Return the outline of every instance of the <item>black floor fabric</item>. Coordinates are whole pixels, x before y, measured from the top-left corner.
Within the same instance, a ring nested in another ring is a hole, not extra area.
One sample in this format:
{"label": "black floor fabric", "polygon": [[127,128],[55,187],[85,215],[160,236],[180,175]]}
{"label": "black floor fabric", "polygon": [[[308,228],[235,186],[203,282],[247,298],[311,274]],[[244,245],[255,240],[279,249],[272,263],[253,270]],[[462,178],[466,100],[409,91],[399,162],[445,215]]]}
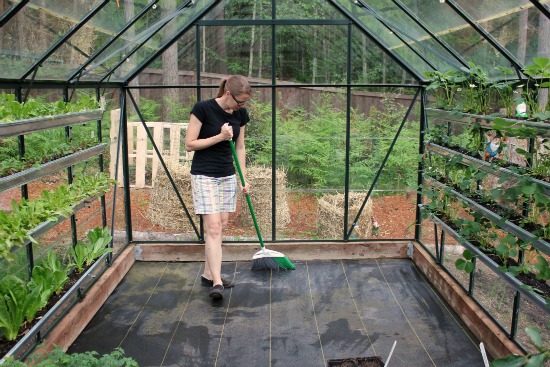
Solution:
{"label": "black floor fabric", "polygon": [[411,367],[442,366],[446,367],[483,366],[483,360],[478,348],[479,343],[466,329],[459,319],[435,292],[409,260],[333,260],[297,262],[295,271],[251,271],[249,262],[229,262],[223,264],[223,274],[237,282],[234,288],[226,289],[223,301],[215,301],[208,297],[208,288],[200,285],[203,263],[163,263],[137,262],[72,346],[68,352],[96,351],[100,354],[109,353],[119,346],[141,366],[218,366],[223,367],[260,366],[325,366],[328,360],[357,357],[380,356],[385,362],[395,341],[397,342],[388,367]]}

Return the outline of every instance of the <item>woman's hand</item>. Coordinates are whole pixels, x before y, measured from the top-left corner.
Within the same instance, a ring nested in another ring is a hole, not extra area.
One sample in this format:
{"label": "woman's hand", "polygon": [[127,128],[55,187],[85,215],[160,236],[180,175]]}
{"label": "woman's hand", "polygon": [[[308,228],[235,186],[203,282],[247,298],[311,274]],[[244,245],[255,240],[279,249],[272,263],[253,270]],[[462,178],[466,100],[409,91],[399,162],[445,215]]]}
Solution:
{"label": "woman's hand", "polygon": [[241,190],[246,194],[250,194],[251,188],[252,187],[248,184],[249,183],[245,181],[245,185],[243,186],[241,186]]}
{"label": "woman's hand", "polygon": [[221,128],[220,135],[223,141],[228,141],[232,139],[233,135],[233,128],[228,124],[230,123],[225,123]]}

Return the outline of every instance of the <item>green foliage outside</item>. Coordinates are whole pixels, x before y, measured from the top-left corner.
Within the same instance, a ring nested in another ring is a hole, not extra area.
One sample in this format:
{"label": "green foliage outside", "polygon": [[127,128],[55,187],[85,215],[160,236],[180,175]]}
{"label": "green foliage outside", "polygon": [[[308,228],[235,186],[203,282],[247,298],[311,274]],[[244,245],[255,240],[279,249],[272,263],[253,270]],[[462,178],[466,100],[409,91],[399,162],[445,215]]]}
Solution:
{"label": "green foliage outside", "polygon": [[68,354],[63,351],[60,347],[57,346],[45,356],[33,355],[29,358],[29,364],[9,358],[1,365],[4,367],[25,367],[29,366],[38,367],[120,367],[138,367],[137,363],[134,359],[124,356],[124,350],[118,347],[112,352],[99,357],[97,352],[91,351],[91,352]]}
{"label": "green foliage outside", "polygon": [[[334,108],[334,95],[327,93],[316,101],[311,112],[300,109],[277,111],[277,164],[287,172],[287,179],[290,185],[296,187],[321,189],[332,188],[342,189],[344,185],[344,174],[346,147],[345,137],[346,131],[346,109]],[[406,111],[405,107],[399,105],[389,97],[382,101],[382,108],[372,107],[368,116],[352,111],[351,120],[350,183],[352,189],[364,189],[369,187],[382,163]],[[375,188],[396,189],[416,188],[418,155],[418,125],[407,122]],[[252,122],[247,127],[247,157],[252,164],[271,166],[272,161],[271,118],[270,105],[255,103],[250,108]]]}

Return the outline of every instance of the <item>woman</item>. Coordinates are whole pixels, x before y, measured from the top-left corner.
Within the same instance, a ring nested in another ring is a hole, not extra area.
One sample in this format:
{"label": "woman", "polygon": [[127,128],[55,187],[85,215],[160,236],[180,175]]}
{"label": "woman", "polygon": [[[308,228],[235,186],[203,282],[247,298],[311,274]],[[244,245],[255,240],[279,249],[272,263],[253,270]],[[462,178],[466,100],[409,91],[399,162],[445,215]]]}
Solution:
{"label": "woman", "polygon": [[[246,177],[244,132],[246,124],[250,121],[247,111],[244,107],[251,97],[251,88],[245,78],[237,74],[221,81],[217,98],[198,102],[192,109],[185,142],[187,151],[194,151],[191,169],[191,183],[193,194],[195,213],[202,216],[205,234],[205,263],[204,272],[201,278],[201,285],[210,286],[209,296],[215,299],[222,299],[224,288],[233,287],[232,281],[221,277],[222,252],[223,233],[227,226],[229,213],[236,211],[237,191],[237,181],[229,139],[233,139],[243,176]],[[250,188],[246,181],[242,189],[247,194]]]}

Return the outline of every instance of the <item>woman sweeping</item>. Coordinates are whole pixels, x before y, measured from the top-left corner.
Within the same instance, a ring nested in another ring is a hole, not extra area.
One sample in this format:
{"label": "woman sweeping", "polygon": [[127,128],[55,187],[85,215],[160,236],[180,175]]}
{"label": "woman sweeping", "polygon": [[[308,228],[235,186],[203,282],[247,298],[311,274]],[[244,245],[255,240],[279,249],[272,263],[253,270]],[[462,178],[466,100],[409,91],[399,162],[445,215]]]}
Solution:
{"label": "woman sweeping", "polygon": [[[202,216],[205,234],[205,263],[204,272],[201,278],[201,284],[210,287],[209,296],[215,299],[223,298],[224,288],[234,287],[232,281],[221,277],[223,231],[227,228],[229,213],[235,212],[237,200],[237,182],[229,139],[234,141],[239,162],[246,178],[245,153],[245,126],[250,119],[247,111],[244,107],[251,97],[251,87],[245,78],[239,75],[235,75],[222,80],[218,93],[217,98],[198,102],[192,109],[185,142],[187,151],[194,151],[191,169],[191,183],[195,213]],[[247,194],[250,188],[246,181],[242,189]]]}

